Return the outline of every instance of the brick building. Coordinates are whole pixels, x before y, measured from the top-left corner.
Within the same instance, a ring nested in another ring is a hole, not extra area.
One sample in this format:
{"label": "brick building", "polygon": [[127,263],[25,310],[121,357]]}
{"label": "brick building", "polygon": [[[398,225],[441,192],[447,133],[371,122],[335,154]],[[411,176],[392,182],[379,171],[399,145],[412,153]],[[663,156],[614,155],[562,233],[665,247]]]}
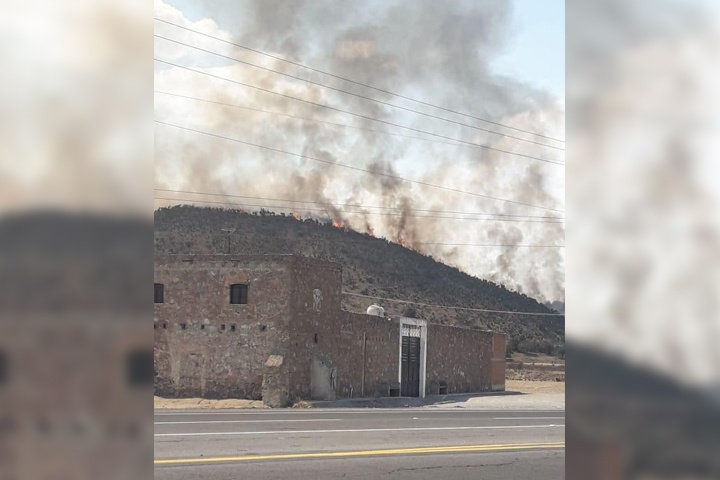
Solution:
{"label": "brick building", "polygon": [[505,335],[486,331],[433,324],[424,320],[397,317],[389,318],[341,311],[341,267],[337,264],[294,255],[270,255],[250,256],[220,255],[168,256],[155,257],[154,353],[156,394],[169,397],[240,398],[262,399],[270,405],[284,405],[300,399],[326,399],[396,395],[424,397],[426,393],[458,393],[505,390]]}

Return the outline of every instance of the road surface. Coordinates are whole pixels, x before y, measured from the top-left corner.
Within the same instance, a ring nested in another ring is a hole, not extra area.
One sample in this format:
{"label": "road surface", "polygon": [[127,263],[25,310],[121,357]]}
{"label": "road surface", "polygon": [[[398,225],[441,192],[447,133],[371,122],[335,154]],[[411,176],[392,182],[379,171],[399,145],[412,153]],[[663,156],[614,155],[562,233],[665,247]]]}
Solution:
{"label": "road surface", "polygon": [[463,479],[467,478],[557,480],[564,478],[564,411],[486,411],[463,409],[422,409],[293,410],[216,410],[194,411],[159,410],[155,412],[155,479],[297,479],[320,480],[343,478],[348,479]]}

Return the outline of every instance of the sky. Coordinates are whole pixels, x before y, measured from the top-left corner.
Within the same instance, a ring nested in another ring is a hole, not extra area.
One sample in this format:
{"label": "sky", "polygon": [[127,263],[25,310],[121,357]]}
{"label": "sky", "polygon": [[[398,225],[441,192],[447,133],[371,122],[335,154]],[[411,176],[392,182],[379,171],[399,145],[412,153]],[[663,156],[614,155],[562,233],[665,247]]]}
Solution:
{"label": "sky", "polygon": [[516,35],[510,38],[506,53],[497,60],[495,66],[497,71],[533,84],[539,87],[549,89],[559,96],[565,96],[565,0],[549,0],[541,2],[534,0],[513,0],[513,13],[511,23],[516,30]]}
{"label": "sky", "polygon": [[[565,0],[548,0],[541,2],[534,0],[514,0],[509,2],[512,6],[511,27],[514,31],[514,35],[508,39],[506,50],[495,62],[497,72],[509,75],[542,88],[548,89],[560,97],[564,97],[565,85]],[[213,18],[221,28],[232,30],[238,23],[232,20],[234,14],[241,14],[241,2],[212,2],[193,0],[168,0],[167,3],[182,11],[189,20],[196,21],[209,17]]]}
{"label": "sky", "polygon": [[[472,118],[358,86],[156,21],[155,58],[155,69],[155,119],[173,125],[157,124],[155,139],[155,187],[205,193],[198,196],[167,194],[155,200],[155,208],[180,203],[212,204],[220,194],[250,197],[363,205],[359,212],[300,210],[301,216],[335,220],[353,229],[411,245],[434,258],[543,301],[564,301],[564,223],[557,221],[564,211],[564,143],[553,139],[564,139],[564,4],[556,1],[535,5],[532,1],[460,0],[445,4],[430,0],[372,0],[358,2],[263,0],[219,1],[155,0],[155,16],[197,31],[429,103],[472,114]],[[491,214],[480,218],[421,218],[416,209]],[[383,104],[257,68],[259,66],[380,100]],[[381,215],[375,207],[394,211],[393,215]],[[267,151],[267,145],[296,155]],[[259,144],[254,148],[226,138]],[[283,211],[290,213],[294,208],[286,203]],[[484,245],[470,248],[456,244]]]}

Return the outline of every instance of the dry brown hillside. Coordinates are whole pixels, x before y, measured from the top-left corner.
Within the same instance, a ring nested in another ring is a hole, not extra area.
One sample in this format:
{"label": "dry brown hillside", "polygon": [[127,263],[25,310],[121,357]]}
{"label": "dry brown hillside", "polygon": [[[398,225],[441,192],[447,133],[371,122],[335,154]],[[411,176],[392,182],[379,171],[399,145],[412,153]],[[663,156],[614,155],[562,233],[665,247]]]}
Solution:
{"label": "dry brown hillside", "polygon": [[[297,220],[291,216],[266,212],[253,214],[230,210],[188,206],[157,209],[155,213],[155,253],[226,253],[228,236],[221,229],[237,228],[231,236],[231,253],[246,254],[294,253],[337,262],[343,265],[344,291],[374,296],[408,300],[427,303],[496,310],[554,312],[530,297],[509,290],[502,286],[466,274],[420,253],[382,239],[311,220]],[[465,311],[400,304],[384,301],[377,301],[390,314],[402,314],[423,318],[436,323],[466,325],[506,332],[513,340],[535,340],[554,345],[564,344],[564,317],[525,316]],[[344,296],[343,309],[362,313],[374,301],[366,298]]]}

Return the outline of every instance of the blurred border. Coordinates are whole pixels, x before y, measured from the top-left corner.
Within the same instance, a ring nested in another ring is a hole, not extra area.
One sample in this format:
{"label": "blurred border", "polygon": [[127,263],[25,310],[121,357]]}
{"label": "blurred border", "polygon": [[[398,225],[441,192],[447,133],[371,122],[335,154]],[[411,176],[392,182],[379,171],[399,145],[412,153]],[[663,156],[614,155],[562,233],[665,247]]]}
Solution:
{"label": "blurred border", "polygon": [[720,80],[718,9],[712,2],[575,0],[567,3],[568,149],[571,153],[567,169],[567,348],[567,477],[573,479],[668,478],[719,478],[720,468],[717,453],[720,449],[720,348],[720,224],[718,214],[718,87]]}

